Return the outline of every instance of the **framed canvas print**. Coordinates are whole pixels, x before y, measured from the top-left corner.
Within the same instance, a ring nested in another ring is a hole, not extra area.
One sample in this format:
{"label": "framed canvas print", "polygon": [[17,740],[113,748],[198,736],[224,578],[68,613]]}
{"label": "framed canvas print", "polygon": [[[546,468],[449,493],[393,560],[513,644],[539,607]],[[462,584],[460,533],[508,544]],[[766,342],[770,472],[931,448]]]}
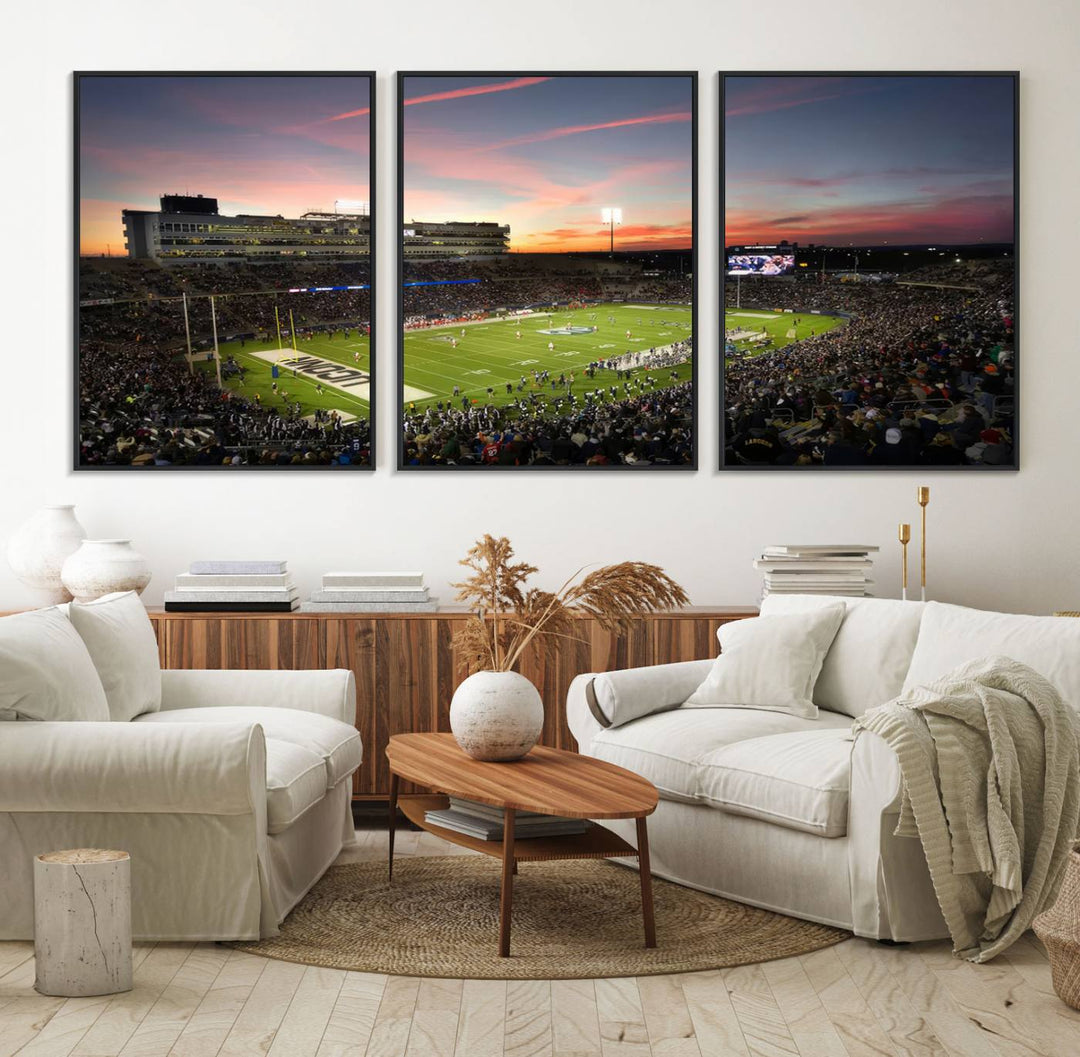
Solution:
{"label": "framed canvas print", "polygon": [[722,257],[722,469],[892,469],[1007,470],[1018,469],[1017,286],[1018,210],[1018,73],[727,73],[721,75]]}
{"label": "framed canvas print", "polygon": [[75,469],[352,470],[373,468],[374,75],[370,73],[283,73],[96,72],[75,74],[75,192],[76,330]]}
{"label": "framed canvas print", "polygon": [[400,469],[628,471],[695,468],[696,77],[694,73],[400,73],[398,81],[400,250],[399,299]]}

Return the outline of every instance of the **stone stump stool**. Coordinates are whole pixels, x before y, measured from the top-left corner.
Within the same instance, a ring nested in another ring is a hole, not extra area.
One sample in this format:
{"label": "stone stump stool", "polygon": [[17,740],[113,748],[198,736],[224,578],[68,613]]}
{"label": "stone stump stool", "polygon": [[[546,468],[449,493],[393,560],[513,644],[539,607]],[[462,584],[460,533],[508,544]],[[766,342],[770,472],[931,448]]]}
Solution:
{"label": "stone stump stool", "polygon": [[76,997],[110,994],[132,989],[132,945],[130,899],[130,858],[127,852],[95,849],[74,849],[41,854],[34,858],[34,877],[36,990],[45,995]]}

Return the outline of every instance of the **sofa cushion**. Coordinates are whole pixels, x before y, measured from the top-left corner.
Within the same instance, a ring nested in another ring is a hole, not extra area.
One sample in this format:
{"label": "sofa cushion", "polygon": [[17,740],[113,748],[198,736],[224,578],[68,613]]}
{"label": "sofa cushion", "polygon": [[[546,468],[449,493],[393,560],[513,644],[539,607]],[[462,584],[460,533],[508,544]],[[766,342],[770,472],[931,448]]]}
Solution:
{"label": "sofa cushion", "polygon": [[112,720],[128,722],[139,714],[158,710],[161,702],[161,680],[158,643],[145,608],[135,591],[106,596],[88,603],[72,602],[68,607],[68,618],[86,646],[103,685]]}
{"label": "sofa cushion", "polygon": [[806,612],[764,616],[722,624],[717,633],[721,650],[704,682],[686,699],[685,706],[767,709],[814,719],[818,710],[811,697],[826,654],[844,616],[844,605],[835,604]]}
{"label": "sofa cushion", "polygon": [[744,709],[680,709],[649,715],[623,727],[605,729],[596,733],[588,747],[591,755],[639,774],[654,783],[663,799],[694,803],[707,803],[702,778],[702,762],[719,748],[739,742],[792,732],[820,731],[824,728],[850,731],[851,718],[822,710],[814,720],[779,712]]}
{"label": "sofa cushion", "polygon": [[844,619],[827,653],[814,689],[813,700],[818,707],[855,717],[897,696],[902,690],[915,648],[924,609],[924,603],[887,599],[805,595],[768,595],[761,604],[762,615],[802,612],[841,602],[845,605]]}
{"label": "sofa cushion", "polygon": [[66,616],[57,608],[52,607],[0,618],[0,718],[51,721],[71,720],[108,721],[110,716],[106,694],[87,648]]}
{"label": "sofa cushion", "polygon": [[224,723],[248,722],[261,724],[268,741],[276,739],[292,743],[315,753],[323,760],[325,772],[324,788],[331,788],[358,768],[362,761],[362,745],[359,733],[352,727],[340,721],[319,714],[294,709],[252,706],[210,706],[199,708],[167,710],[138,717],[137,722]]}
{"label": "sofa cushion", "polygon": [[322,757],[312,750],[285,740],[266,737],[266,780],[267,832],[274,834],[286,829],[306,811],[326,795],[325,763]]}
{"label": "sofa cushion", "polygon": [[851,751],[853,746],[849,725],[825,730],[797,731],[748,739],[720,747],[702,757],[699,767],[702,796],[708,804],[726,811],[829,838],[844,836],[847,830]]}
{"label": "sofa cushion", "polygon": [[964,663],[994,655],[1002,655],[1029,666],[1053,684],[1067,703],[1080,712],[1080,619],[1048,616],[1016,615],[984,611],[931,601],[926,608],[911,664],[903,688],[903,693],[929,683],[947,674]]}

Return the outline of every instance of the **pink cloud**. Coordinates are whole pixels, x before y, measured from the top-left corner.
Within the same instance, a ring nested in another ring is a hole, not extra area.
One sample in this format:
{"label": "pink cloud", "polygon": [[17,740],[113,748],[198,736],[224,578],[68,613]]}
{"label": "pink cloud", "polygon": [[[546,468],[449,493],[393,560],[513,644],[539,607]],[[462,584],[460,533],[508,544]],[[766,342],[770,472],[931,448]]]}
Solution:
{"label": "pink cloud", "polygon": [[484,149],[490,151],[511,147],[552,140],[558,138],[594,131],[649,124],[663,124],[677,122],[689,122],[693,115],[689,112],[676,112],[667,114],[651,115],[586,125],[568,126],[524,135],[494,144]]}

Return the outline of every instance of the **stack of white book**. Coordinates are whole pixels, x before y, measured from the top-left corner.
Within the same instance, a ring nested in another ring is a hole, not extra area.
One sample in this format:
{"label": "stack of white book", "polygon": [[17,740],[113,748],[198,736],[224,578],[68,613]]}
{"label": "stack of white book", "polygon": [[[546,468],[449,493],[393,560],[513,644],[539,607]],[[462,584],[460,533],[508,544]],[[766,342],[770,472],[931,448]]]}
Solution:
{"label": "stack of white book", "polygon": [[165,592],[165,610],[172,612],[288,612],[299,608],[299,593],[284,560],[208,560],[192,562],[189,572],[176,576],[175,590]]}
{"label": "stack of white book", "polygon": [[763,597],[772,594],[818,594],[860,597],[870,595],[872,564],[871,553],[879,550],[878,546],[859,544],[830,545],[826,544],[806,544],[802,545],[780,545],[767,547],[753,565],[764,573]]}
{"label": "stack of white book", "polygon": [[300,606],[302,612],[348,613],[353,612],[377,613],[382,612],[431,612],[437,608],[437,600],[430,597],[421,572],[331,572],[323,575],[321,589],[314,591],[309,600]]}
{"label": "stack of white book", "polygon": [[[450,796],[448,809],[425,811],[425,820],[430,824],[484,840],[503,840],[504,813],[502,808]],[[546,836],[568,836],[584,833],[590,824],[587,820],[566,818],[518,810],[515,815],[514,840]]]}

